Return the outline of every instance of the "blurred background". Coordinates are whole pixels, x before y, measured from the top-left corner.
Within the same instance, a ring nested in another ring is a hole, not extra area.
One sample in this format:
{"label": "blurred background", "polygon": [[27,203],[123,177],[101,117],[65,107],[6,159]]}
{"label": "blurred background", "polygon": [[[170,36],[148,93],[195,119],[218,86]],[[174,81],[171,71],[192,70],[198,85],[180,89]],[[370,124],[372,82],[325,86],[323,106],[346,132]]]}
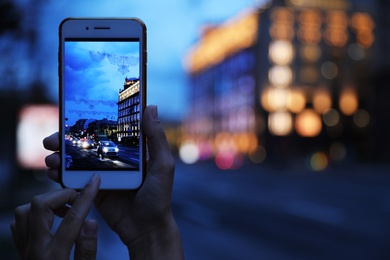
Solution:
{"label": "blurred background", "polygon": [[[140,17],[148,26],[148,104],[156,104],[177,162],[173,200],[173,209],[181,231],[187,259],[327,258],[390,258],[390,149],[390,112],[390,71],[389,2],[382,0],[240,0],[204,0],[130,1],[0,0],[0,100],[1,107],[0,148],[0,251],[3,259],[17,259],[17,254],[9,230],[14,208],[31,200],[32,196],[60,187],[45,177],[43,138],[58,130],[58,75],[57,71],[58,25],[66,17]],[[98,259],[127,259],[127,253],[116,236],[101,221]]]}

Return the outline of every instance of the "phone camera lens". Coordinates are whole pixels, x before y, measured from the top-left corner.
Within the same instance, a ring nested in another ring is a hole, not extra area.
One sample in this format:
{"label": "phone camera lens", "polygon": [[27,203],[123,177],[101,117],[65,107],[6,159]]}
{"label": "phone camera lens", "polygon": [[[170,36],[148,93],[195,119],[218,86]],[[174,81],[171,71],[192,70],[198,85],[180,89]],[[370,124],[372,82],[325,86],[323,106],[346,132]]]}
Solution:
{"label": "phone camera lens", "polygon": [[86,27],[86,30],[89,30],[89,27]]}

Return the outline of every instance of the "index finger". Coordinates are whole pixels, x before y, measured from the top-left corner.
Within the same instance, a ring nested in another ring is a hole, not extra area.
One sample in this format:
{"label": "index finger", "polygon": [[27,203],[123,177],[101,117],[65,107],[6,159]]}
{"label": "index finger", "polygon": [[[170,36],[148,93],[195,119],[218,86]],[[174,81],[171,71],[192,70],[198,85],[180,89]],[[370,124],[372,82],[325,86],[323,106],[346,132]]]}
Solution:
{"label": "index finger", "polygon": [[45,138],[44,137],[43,144],[44,148],[48,150],[54,151],[58,151],[59,149],[59,132],[57,132],[53,134]]}
{"label": "index finger", "polygon": [[54,191],[37,196],[32,200],[29,215],[29,220],[28,224],[29,232],[27,232],[28,240],[31,244],[32,248],[34,248],[39,251],[47,245],[51,238],[51,229],[53,224],[54,216],[54,210],[55,210],[64,206],[68,203],[72,203],[76,199],[78,195],[75,190],[67,189],[63,189]]}
{"label": "index finger", "polygon": [[89,182],[81,192],[79,196],[68,211],[66,215],[58,228],[53,242],[53,246],[58,250],[64,250],[68,251],[76,240],[84,221],[87,216],[89,211],[98,192],[101,180],[99,176],[94,174]]}

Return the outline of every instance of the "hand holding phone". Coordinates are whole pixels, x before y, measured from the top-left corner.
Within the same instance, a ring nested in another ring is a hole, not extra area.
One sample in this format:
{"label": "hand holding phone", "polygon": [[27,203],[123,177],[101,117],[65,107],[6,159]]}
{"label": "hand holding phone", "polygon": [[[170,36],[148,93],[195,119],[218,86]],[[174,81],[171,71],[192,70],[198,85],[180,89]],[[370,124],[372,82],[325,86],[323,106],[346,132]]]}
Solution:
{"label": "hand holding phone", "polygon": [[[175,165],[175,161],[169,147],[164,131],[158,117],[157,106],[149,106],[145,108],[142,125],[148,142],[147,144],[150,157],[148,161],[145,179],[142,185],[139,189],[122,191],[114,190],[111,191],[103,190],[99,192],[95,200],[95,205],[98,210],[107,223],[119,236],[122,241],[128,248],[132,259],[143,259],[155,257],[155,258],[172,259],[183,259],[183,250],[178,227],[172,213],[171,202],[171,197],[174,175]],[[59,153],[55,152],[44,159],[49,168],[47,173],[49,177],[58,182],[60,174],[59,173]],[[45,148],[52,151],[58,151],[59,145],[60,135],[56,133],[44,139],[43,143]]]}
{"label": "hand holding phone", "polygon": [[146,27],[141,20],[133,19],[65,19],[61,24],[59,30],[60,43],[59,50],[60,104],[60,144],[61,164],[60,179],[63,186],[78,189],[82,189],[93,173],[99,174],[102,180],[101,189],[138,189],[142,183],[145,169],[145,139],[141,129],[142,113],[146,104]]}

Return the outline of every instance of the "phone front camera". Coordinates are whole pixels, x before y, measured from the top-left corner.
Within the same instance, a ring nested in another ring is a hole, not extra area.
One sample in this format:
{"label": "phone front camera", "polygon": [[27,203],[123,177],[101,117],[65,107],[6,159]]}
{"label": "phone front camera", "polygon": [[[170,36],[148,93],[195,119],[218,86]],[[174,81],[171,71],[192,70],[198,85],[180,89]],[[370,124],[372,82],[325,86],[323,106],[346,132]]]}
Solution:
{"label": "phone front camera", "polygon": [[89,30],[89,27],[86,27],[86,30]]}

